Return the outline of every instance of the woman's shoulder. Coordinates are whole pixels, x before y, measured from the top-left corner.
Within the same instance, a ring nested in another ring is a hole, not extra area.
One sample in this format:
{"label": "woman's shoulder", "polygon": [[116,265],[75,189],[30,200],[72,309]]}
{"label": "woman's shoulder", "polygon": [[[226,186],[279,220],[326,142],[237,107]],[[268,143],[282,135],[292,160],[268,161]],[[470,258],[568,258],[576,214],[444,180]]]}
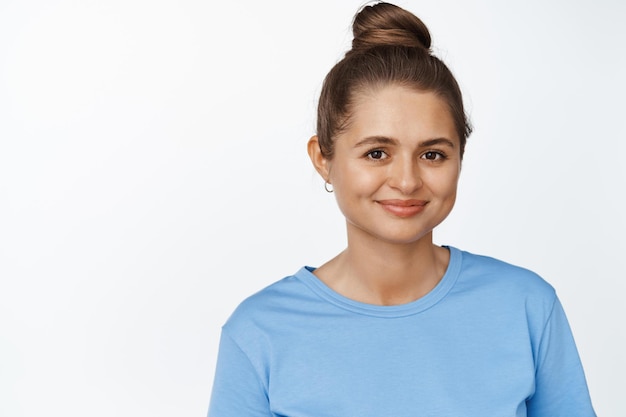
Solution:
{"label": "woman's shoulder", "polygon": [[464,281],[472,283],[496,286],[502,289],[507,288],[518,291],[522,294],[527,294],[545,297],[549,299],[553,299],[555,295],[555,291],[552,285],[545,279],[536,272],[528,268],[506,261],[493,257],[460,250],[457,249],[462,260],[460,278]]}
{"label": "woman's shoulder", "polygon": [[289,319],[293,312],[303,305],[311,301],[311,294],[302,283],[298,276],[305,269],[304,266],[301,270],[294,274],[286,276],[276,281],[244,299],[234,310],[224,326],[225,328],[238,329],[245,331],[264,326],[268,323],[279,323]]}
{"label": "woman's shoulder", "polygon": [[460,250],[458,254],[461,259],[461,266],[457,282],[452,292],[456,301],[461,300],[470,304],[475,308],[484,308],[490,311],[497,311],[501,315],[517,315],[520,311],[524,312],[527,321],[540,329],[551,314],[558,299],[557,294],[553,286],[541,276],[532,270],[490,256],[480,255]]}

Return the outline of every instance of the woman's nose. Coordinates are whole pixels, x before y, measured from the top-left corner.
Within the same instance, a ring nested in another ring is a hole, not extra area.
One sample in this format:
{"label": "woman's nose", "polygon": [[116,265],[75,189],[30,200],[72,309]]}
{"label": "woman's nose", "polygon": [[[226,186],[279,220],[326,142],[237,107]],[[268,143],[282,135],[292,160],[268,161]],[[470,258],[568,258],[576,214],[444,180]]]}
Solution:
{"label": "woman's nose", "polygon": [[405,157],[396,159],[390,166],[390,170],[388,183],[393,188],[397,189],[407,195],[411,194],[422,186],[422,181],[419,169],[418,162],[414,160],[414,158]]}

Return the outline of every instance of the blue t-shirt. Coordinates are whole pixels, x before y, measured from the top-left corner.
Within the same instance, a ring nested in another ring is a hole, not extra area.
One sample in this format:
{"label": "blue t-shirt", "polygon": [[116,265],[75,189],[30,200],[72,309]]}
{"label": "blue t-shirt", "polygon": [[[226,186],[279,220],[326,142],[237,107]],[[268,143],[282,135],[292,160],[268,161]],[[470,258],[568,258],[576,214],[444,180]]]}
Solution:
{"label": "blue t-shirt", "polygon": [[306,267],[266,288],[242,302],[223,327],[210,407],[208,417],[474,417],[595,417],[582,368],[566,317],[552,287],[533,272],[490,258],[471,254],[449,246],[450,260],[445,276],[431,292],[414,302],[395,306],[368,305],[346,298],[332,290],[312,274],[312,268]]}

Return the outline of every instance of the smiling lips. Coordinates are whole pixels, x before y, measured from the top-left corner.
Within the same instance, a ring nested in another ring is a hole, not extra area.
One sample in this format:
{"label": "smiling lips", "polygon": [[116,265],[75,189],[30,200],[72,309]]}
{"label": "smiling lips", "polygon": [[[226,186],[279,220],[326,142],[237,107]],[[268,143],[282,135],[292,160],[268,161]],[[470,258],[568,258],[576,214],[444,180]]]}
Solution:
{"label": "smiling lips", "polygon": [[384,210],[396,216],[405,218],[413,216],[423,211],[428,202],[423,200],[398,200],[395,199],[391,200],[377,200]]}

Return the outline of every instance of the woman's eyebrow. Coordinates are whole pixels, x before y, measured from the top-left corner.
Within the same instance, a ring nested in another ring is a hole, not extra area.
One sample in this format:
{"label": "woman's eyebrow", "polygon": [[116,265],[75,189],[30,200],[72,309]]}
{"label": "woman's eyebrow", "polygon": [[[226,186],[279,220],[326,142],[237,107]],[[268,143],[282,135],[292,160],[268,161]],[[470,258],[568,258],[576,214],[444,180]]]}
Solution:
{"label": "woman's eyebrow", "polygon": [[393,145],[398,144],[396,140],[388,137],[382,136],[371,136],[363,139],[356,143],[354,147],[360,147],[360,146],[376,144],[377,145]]}
{"label": "woman's eyebrow", "polygon": [[420,142],[419,145],[421,147],[428,147],[438,145],[442,145],[447,146],[451,148],[455,148],[455,146],[454,142],[449,139],[445,138],[433,138],[435,139],[431,139]]}

